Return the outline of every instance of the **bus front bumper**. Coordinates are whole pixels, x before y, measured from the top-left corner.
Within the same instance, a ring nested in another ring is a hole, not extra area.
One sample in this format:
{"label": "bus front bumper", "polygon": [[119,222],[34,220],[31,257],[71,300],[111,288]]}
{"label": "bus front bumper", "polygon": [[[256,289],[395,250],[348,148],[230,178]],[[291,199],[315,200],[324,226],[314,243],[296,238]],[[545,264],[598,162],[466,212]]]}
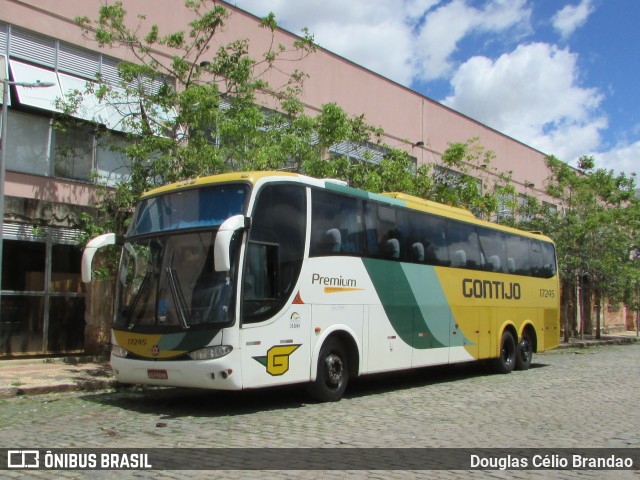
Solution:
{"label": "bus front bumper", "polygon": [[242,390],[242,382],[240,368],[241,360],[239,351],[235,350],[224,357],[212,360],[193,360],[161,361],[130,359],[116,356],[112,354],[110,363],[116,380],[121,383],[128,384],[139,384],[225,390]]}

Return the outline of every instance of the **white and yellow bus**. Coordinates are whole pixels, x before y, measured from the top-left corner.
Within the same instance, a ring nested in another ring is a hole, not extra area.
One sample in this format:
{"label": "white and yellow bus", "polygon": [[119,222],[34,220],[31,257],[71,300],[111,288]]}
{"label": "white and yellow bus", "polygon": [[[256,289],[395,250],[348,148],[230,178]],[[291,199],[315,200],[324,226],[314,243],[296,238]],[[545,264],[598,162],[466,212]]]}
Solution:
{"label": "white and yellow bus", "polygon": [[116,379],[123,383],[233,390],[308,382],[310,392],[321,401],[340,400],[350,379],[366,374],[490,358],[498,372],[529,368],[533,353],[556,347],[559,340],[559,289],[554,246],[549,238],[477,220],[470,212],[398,193],[375,194],[348,187],[344,182],[279,172],[248,172],[219,175],[173,184],[150,191],[141,198],[124,239],[109,233],[92,240],[86,247],[83,262],[83,281],[91,281],[91,261],[98,248],[115,242],[123,247],[117,279],[115,311],[113,322],[111,362]]}

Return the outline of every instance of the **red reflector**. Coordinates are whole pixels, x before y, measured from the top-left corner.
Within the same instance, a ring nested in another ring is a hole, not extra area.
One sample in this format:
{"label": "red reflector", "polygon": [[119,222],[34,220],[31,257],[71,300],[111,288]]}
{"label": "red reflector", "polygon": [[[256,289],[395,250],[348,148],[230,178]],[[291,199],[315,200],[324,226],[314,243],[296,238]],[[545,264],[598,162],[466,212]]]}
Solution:
{"label": "red reflector", "polygon": [[168,379],[168,372],[165,370],[153,370],[149,369],[148,372],[148,378],[151,379],[157,379],[164,380]]}

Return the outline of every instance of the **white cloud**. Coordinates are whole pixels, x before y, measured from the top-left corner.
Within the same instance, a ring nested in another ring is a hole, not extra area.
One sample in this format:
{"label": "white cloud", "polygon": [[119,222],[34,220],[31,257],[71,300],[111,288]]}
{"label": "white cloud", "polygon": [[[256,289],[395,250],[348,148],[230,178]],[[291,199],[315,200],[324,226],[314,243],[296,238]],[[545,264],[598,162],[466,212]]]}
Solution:
{"label": "white cloud", "polygon": [[428,80],[446,76],[452,68],[450,57],[456,49],[458,43],[473,27],[476,10],[466,6],[463,1],[458,0],[441,7],[432,13],[428,15],[417,39],[419,46],[419,57],[421,61],[421,78]]}
{"label": "white cloud", "polygon": [[552,25],[560,34],[565,39],[571,35],[575,30],[585,24],[589,16],[594,10],[591,0],[582,0],[580,4],[576,5],[567,5],[555,14],[552,19]]}
{"label": "white cloud", "polygon": [[596,167],[601,168],[612,169],[618,173],[624,172],[629,175],[634,173],[640,175],[640,140],[630,144],[621,144],[608,151],[592,153],[596,161]]}
{"label": "white cloud", "polygon": [[438,0],[387,0],[381,1],[359,0],[307,0],[303,2],[298,0],[239,0],[234,3],[239,7],[261,16],[273,11],[277,21],[285,28],[297,34],[303,27],[307,27],[320,46],[393,80],[408,86],[414,77],[414,55],[413,26]]}
{"label": "white cloud", "polygon": [[[543,43],[513,45],[532,34],[531,19],[533,4],[530,0],[289,0],[236,0],[235,5],[262,17],[272,11],[282,26],[295,33],[307,26],[320,46],[404,85],[440,79],[450,79],[454,93],[443,101],[447,105],[544,152],[570,162],[589,152],[596,152],[601,148],[602,136],[607,127],[607,118],[599,112],[602,92],[578,84],[577,54]],[[595,7],[593,0],[581,0],[575,5],[570,5],[558,11],[551,21],[565,39],[586,22]],[[595,155],[612,168],[629,171],[640,150],[640,142]],[[462,57],[470,41],[476,42],[479,48],[489,45],[498,53],[508,51],[497,58],[478,56],[466,59]]]}
{"label": "white cloud", "polygon": [[481,10],[471,6],[464,0],[455,0],[438,8],[428,14],[417,39],[418,45],[416,53],[421,60],[421,71],[416,73],[420,79],[431,80],[449,76],[454,66],[452,58],[457,49],[459,42],[464,38],[475,33],[491,33],[495,34],[512,30],[527,32],[530,28],[529,24],[531,12],[527,6],[525,0],[508,1],[504,0],[495,0],[487,2]]}
{"label": "white cloud", "polygon": [[569,162],[597,148],[601,141],[601,131],[607,127],[607,120],[597,111],[603,97],[597,89],[584,88],[577,84],[577,54],[541,42],[519,46],[511,53],[504,54],[494,61],[485,57],[473,57],[463,64],[452,78],[454,94],[446,98],[443,103],[525,143]]}
{"label": "white cloud", "polygon": [[469,0],[350,0],[346,2],[342,0],[236,0],[235,5],[262,17],[272,11],[282,26],[295,33],[304,27],[308,27],[319,45],[388,78],[408,86],[416,80],[441,78],[451,73],[452,62],[450,57],[456,52],[458,42],[471,33],[487,33],[504,32],[514,28],[527,29],[529,24],[530,12],[525,0],[489,0],[479,9],[469,6]]}

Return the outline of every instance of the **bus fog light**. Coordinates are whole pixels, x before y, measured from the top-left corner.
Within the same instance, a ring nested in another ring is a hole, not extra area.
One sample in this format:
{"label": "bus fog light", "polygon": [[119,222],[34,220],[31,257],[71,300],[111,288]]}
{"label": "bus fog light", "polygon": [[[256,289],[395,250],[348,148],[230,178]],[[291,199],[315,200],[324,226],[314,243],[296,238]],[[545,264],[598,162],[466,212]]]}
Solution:
{"label": "bus fog light", "polygon": [[127,350],[115,344],[112,344],[112,349],[111,351],[113,355],[122,358],[126,358],[128,354]]}
{"label": "bus fog light", "polygon": [[227,345],[221,345],[217,346],[213,346],[193,351],[189,353],[190,358],[194,360],[202,360],[215,359],[220,358],[228,354],[232,351],[232,347]]}

